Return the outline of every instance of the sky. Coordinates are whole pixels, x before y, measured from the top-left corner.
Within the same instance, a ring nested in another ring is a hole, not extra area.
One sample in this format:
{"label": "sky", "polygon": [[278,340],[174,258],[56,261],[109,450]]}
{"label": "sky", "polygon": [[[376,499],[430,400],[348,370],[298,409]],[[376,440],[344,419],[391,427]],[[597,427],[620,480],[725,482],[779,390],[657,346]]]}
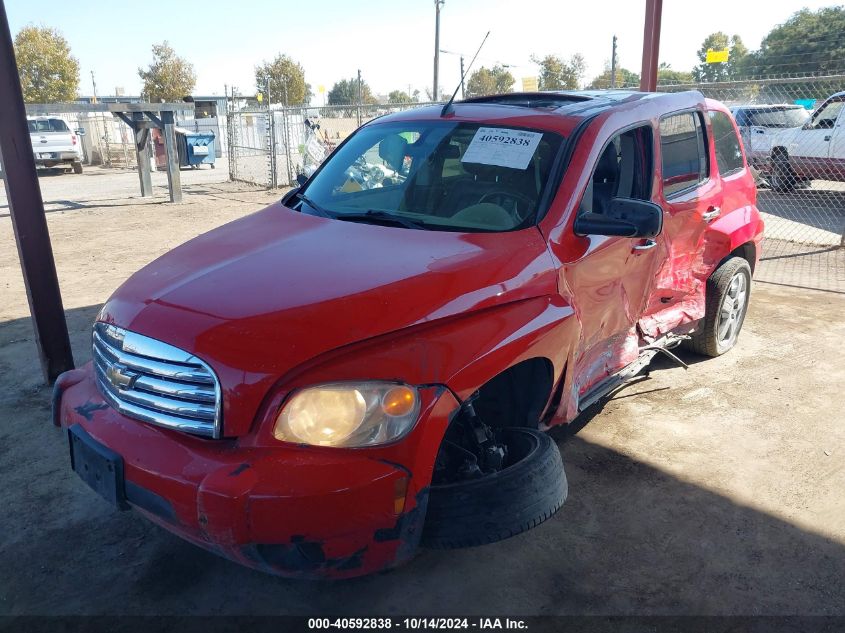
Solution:
{"label": "sky", "polygon": [[[91,95],[93,70],[99,95],[113,94],[118,86],[128,95],[139,95],[142,86],[136,69],[152,62],[151,44],[166,40],[195,66],[197,81],[194,95],[223,95],[224,86],[235,86],[241,94],[254,94],[254,65],[284,52],[302,64],[315,96],[312,103],[321,104],[326,90],[337,80],[354,77],[359,69],[375,94],[386,94],[394,89],[424,91],[432,85],[435,11],[434,0],[320,0],[314,3],[264,0],[181,2],[155,0],[109,3],[86,0],[4,0],[13,34],[28,23],[58,28],[65,36],[81,66],[80,94]],[[600,73],[611,56],[612,35],[617,35],[619,65],[640,72],[645,0],[517,0],[447,0],[441,10],[441,49],[471,58],[488,29],[491,33],[474,66],[506,64],[516,79],[537,75],[531,56],[583,54],[587,63],[586,80]],[[707,35],[719,30],[740,36],[752,51],[771,28],[804,6],[814,9],[835,4],[829,0],[709,0],[705,3],[682,0],[664,0],[660,61],[677,70],[690,70],[698,61],[695,53]],[[440,83],[449,94],[460,81],[459,56],[445,52],[441,56]]]}

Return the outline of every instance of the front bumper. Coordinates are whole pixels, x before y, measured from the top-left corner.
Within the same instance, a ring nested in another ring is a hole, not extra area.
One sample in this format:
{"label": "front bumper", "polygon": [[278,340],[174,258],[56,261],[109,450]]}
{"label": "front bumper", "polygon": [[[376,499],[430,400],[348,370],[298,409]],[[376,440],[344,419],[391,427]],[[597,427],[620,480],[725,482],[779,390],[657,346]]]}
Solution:
{"label": "front bumper", "polygon": [[[127,503],[158,524],[197,545],[245,565],[279,575],[295,577],[338,578],[362,575],[391,567],[410,559],[419,543],[436,447],[457,402],[444,390],[426,409],[411,435],[397,445],[380,449],[328,449],[290,445],[256,446],[247,439],[207,440],[156,427],[125,417],[106,404],[94,384],[90,365],[61,375],[54,392],[54,422],[64,429],[79,424],[93,439],[123,457]],[[427,457],[410,465],[406,443],[417,442],[417,450]],[[404,494],[404,504],[395,501]],[[419,465],[431,461],[428,468]]]}

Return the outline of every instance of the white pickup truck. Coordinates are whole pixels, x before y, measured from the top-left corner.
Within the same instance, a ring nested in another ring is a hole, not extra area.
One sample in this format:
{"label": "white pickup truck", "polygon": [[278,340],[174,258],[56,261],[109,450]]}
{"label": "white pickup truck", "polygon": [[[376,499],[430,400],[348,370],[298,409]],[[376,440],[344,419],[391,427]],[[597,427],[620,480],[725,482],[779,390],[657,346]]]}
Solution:
{"label": "white pickup truck", "polygon": [[70,129],[65,121],[56,117],[40,116],[38,117],[27,117],[27,119],[36,166],[49,168],[61,166],[70,167],[76,175],[83,172],[81,148],[77,134]]}
{"label": "white pickup truck", "polygon": [[798,182],[803,181],[808,182],[815,179],[845,182],[845,92],[840,92],[831,96],[822,103],[803,126],[781,131],[772,138],[768,175],[769,182],[775,191],[786,192],[793,190]]}

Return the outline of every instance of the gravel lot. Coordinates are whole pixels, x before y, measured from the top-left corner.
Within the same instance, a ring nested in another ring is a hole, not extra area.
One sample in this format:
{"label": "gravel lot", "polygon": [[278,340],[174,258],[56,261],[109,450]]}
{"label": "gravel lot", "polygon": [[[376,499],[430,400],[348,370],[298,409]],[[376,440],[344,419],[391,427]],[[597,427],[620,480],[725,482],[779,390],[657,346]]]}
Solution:
{"label": "gravel lot", "polygon": [[[0,503],[5,508],[0,555],[0,614],[405,614],[845,614],[845,426],[843,422],[845,293],[805,289],[799,277],[789,284],[755,283],[749,316],[738,348],[724,357],[705,361],[688,355],[689,371],[656,362],[650,376],[586,413],[572,429],[555,431],[570,479],[570,500],[554,518],[533,531],[498,544],[453,552],[425,551],[409,565],[386,573],[336,584],[282,580],[243,568],[185,543],[134,514],[114,512],[69,471],[66,438],[49,423],[49,388],[42,386],[8,210],[0,196]],[[281,195],[224,182],[225,168],[183,173],[185,203],[166,204],[162,174],[155,174],[156,198],[138,200],[137,175],[92,169],[81,176],[42,176],[51,234],[77,363],[88,362],[90,324],[103,300],[135,269],[184,240],[270,203]]]}

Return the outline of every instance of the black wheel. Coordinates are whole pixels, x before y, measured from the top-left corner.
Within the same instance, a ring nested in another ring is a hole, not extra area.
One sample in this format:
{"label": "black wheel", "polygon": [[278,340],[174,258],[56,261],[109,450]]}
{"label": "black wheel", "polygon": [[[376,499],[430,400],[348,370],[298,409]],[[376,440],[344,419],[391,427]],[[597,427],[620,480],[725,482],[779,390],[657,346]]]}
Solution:
{"label": "black wheel", "polygon": [[79,174],[83,173],[83,167],[81,163],[82,162],[73,162],[72,165],[72,170],[74,174]]}
{"label": "black wheel", "polygon": [[783,151],[772,155],[772,168],[769,183],[774,191],[781,193],[785,193],[792,192],[795,188],[797,181],[795,174],[790,166],[788,157]]}
{"label": "black wheel", "polygon": [[706,307],[705,316],[688,342],[688,347],[699,354],[714,357],[725,353],[735,346],[744,321],[750,297],[751,281],[751,270],[747,261],[739,257],[732,257],[716,269],[707,281],[706,294]]}
{"label": "black wheel", "polygon": [[549,435],[533,429],[510,427],[499,430],[499,440],[508,447],[508,457],[502,470],[473,479],[431,486],[422,541],[423,546],[437,548],[454,548],[475,546],[502,540],[533,528],[552,516],[562,505],[567,497],[568,487],[559,450]]}

